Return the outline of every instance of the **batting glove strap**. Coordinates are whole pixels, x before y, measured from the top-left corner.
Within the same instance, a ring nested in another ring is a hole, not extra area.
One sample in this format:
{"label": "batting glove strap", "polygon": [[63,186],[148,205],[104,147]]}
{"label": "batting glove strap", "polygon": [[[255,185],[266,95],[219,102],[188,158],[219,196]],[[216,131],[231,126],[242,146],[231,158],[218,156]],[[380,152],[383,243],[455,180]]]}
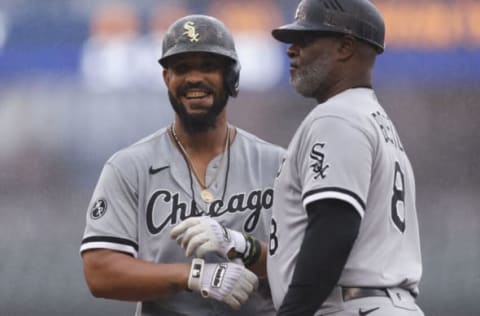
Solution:
{"label": "batting glove strap", "polygon": [[232,230],[228,229],[229,236],[232,241],[232,247],[228,250],[226,258],[227,259],[233,262],[238,263],[242,263],[242,258],[246,252],[249,246],[247,242],[246,235],[237,231]]}
{"label": "batting glove strap", "polygon": [[201,292],[200,287],[201,289],[201,285],[200,282],[202,278],[204,269],[204,260],[202,259],[196,258],[192,260],[192,262],[188,280],[188,289],[191,291]]}

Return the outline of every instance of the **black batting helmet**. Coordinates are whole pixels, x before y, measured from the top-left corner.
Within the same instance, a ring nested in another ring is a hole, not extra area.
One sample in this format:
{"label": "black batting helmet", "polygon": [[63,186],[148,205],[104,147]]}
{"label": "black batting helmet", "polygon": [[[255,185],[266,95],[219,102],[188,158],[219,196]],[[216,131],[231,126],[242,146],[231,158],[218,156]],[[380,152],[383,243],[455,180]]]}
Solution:
{"label": "black batting helmet", "polygon": [[240,64],[237,55],[233,38],[229,31],[223,23],[217,19],[206,15],[190,15],[179,19],[170,26],[163,39],[162,46],[162,55],[159,62],[163,67],[168,68],[169,58],[180,54],[196,52],[208,53],[224,57],[231,62],[225,74],[225,84],[228,94],[235,97],[238,93],[239,89],[239,82]]}
{"label": "black batting helmet", "polygon": [[383,53],[385,46],[384,42],[385,32],[385,27],[383,17],[377,8],[368,0],[302,0],[299,4],[296,11],[294,22],[277,28],[272,31],[273,38],[286,43],[293,43],[298,37],[298,32],[321,32],[347,34],[364,41],[374,46],[379,54]]}

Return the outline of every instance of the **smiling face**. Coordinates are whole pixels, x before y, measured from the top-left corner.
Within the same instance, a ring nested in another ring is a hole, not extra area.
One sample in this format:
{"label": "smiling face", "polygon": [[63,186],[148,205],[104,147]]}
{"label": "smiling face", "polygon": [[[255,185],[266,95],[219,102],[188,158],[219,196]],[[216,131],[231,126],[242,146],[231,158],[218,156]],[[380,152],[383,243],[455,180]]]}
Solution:
{"label": "smiling face", "polygon": [[228,100],[228,95],[224,88],[224,75],[227,64],[227,60],[225,58],[206,53],[186,53],[172,57],[168,62],[168,66],[163,73],[165,82],[168,88],[168,95],[173,108],[179,117],[182,125],[187,132],[203,132],[215,126],[218,115],[223,112]]}

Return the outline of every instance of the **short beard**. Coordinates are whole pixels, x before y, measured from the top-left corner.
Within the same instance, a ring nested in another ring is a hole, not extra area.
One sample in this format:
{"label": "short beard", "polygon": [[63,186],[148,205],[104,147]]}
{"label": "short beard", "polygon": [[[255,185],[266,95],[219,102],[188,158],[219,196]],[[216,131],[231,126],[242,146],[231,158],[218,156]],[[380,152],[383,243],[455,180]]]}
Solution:
{"label": "short beard", "polygon": [[[223,111],[227,103],[229,98],[228,94],[224,92],[219,96],[215,95],[212,107],[204,114],[188,114],[185,105],[177,100],[171,92],[172,91],[168,91],[169,100],[174,110],[180,118],[180,123],[187,133],[192,134],[205,132],[212,128],[216,128],[217,119],[218,115]],[[178,92],[177,95],[181,95]]]}
{"label": "short beard", "polygon": [[305,97],[313,97],[315,98],[324,87],[326,83],[327,78],[330,74],[333,67],[333,62],[329,56],[325,55],[315,61],[312,65],[305,66],[297,69],[296,74],[289,79],[291,84],[299,94]]}

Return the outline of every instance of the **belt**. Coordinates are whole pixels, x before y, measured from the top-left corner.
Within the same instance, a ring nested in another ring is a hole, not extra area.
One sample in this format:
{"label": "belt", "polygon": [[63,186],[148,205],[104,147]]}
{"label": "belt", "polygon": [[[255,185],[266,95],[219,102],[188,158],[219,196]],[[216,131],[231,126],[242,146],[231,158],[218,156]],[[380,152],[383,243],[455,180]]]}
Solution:
{"label": "belt", "polygon": [[355,287],[342,287],[342,292],[343,300],[346,301],[367,297],[389,297],[387,290],[384,288],[377,288]]}

